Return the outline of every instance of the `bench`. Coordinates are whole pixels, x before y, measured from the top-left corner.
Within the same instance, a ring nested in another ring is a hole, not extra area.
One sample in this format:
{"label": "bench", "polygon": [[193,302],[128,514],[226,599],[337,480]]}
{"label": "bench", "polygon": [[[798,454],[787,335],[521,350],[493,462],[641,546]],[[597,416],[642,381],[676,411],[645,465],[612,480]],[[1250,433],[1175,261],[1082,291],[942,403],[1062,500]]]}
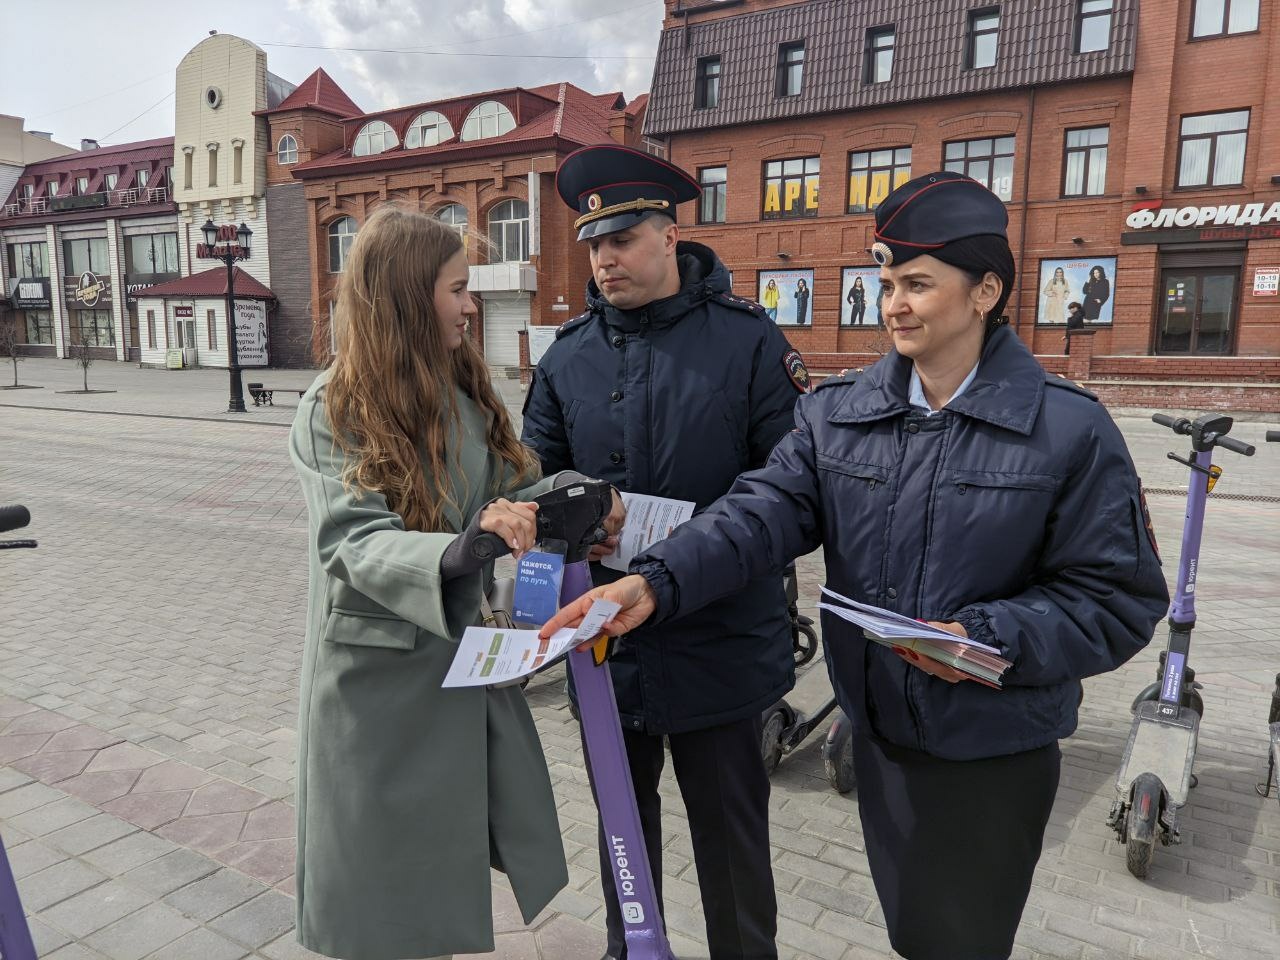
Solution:
{"label": "bench", "polygon": [[273,397],[274,392],[295,393],[301,398],[306,393],[306,388],[301,389],[293,388],[272,388],[266,387],[261,383],[248,383],[247,387],[252,397],[255,406],[270,405],[274,406]]}

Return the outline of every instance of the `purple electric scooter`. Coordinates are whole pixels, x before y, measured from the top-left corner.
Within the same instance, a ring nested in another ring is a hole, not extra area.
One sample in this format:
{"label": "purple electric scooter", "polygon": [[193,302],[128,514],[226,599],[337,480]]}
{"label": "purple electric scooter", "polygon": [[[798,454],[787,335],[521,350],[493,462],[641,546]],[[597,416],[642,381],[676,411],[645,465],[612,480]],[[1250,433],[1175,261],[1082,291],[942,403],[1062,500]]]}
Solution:
{"label": "purple electric scooter", "polygon": [[[630,960],[674,960],[664,928],[646,850],[607,659],[613,648],[612,638],[601,638],[590,651],[572,651],[568,656],[598,806],[609,851]],[[537,525],[540,544],[558,542],[567,546],[560,595],[561,607],[577,599],[593,587],[587,558],[591,547],[605,538],[603,522],[612,507],[612,487],[603,481],[585,481],[556,489],[538,497]],[[481,551],[498,544],[497,552],[506,551],[499,539],[486,535],[476,541]]]}
{"label": "purple electric scooter", "polygon": [[1204,709],[1194,671],[1187,665],[1192,631],[1195,625],[1195,594],[1207,497],[1223,470],[1211,462],[1215,446],[1251,457],[1255,447],[1227,436],[1234,422],[1231,417],[1208,413],[1194,421],[1157,414],[1153,421],[1191,438],[1192,450],[1185,458],[1171,452],[1167,457],[1188,467],[1190,474],[1177,584],[1168,620],[1170,629],[1167,649],[1161,653],[1156,681],[1141,692],[1132,705],[1134,719],[1116,784],[1117,795],[1107,821],[1126,848],[1126,866],[1135,877],[1144,878],[1148,873],[1157,839],[1164,845],[1180,842],[1176,811],[1185,804],[1196,779],[1192,771],[1198,740],[1198,726]]}
{"label": "purple electric scooter", "polygon": [[[0,841],[0,957],[4,960],[36,960],[36,953],[14,878],[2,841]],[[23,528],[30,522],[30,515],[27,509],[21,506],[0,507],[0,533]],[[35,540],[0,541],[0,549],[33,548],[37,545]]]}

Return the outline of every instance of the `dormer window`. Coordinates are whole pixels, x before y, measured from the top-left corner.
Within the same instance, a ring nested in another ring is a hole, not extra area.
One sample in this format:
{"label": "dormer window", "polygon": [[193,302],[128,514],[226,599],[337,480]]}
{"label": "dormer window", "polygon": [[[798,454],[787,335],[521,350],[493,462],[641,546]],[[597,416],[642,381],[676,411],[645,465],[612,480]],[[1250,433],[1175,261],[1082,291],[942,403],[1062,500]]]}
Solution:
{"label": "dormer window", "polygon": [[404,143],[406,150],[434,146],[452,139],[455,134],[449,120],[442,114],[436,111],[426,111],[413,120],[407,131]]}
{"label": "dormer window", "polygon": [[118,174],[114,173],[109,173],[104,176],[104,188],[109,191],[115,190],[118,182]]}
{"label": "dormer window", "polygon": [[399,141],[395,133],[389,125],[381,121],[372,121],[364,126],[356,136],[352,151],[353,156],[367,156],[379,154],[396,147]]}
{"label": "dormer window", "polygon": [[83,196],[88,193],[89,178],[82,176],[76,178],[75,185],[75,191],[77,195]]}
{"label": "dormer window", "polygon": [[149,181],[149,171],[142,169],[138,169],[136,177],[137,189],[145,189]]}
{"label": "dormer window", "polygon": [[58,196],[59,185],[58,181],[54,180],[48,182],[46,186],[46,190],[48,198],[54,198]]}
{"label": "dormer window", "polygon": [[476,106],[468,115],[464,122],[460,140],[467,141],[485,139],[504,135],[515,128],[515,120],[509,109],[498,101],[485,101]]}
{"label": "dormer window", "polygon": [[285,134],[279,141],[277,152],[277,162],[281,165],[286,165],[293,164],[298,162],[298,147],[296,139],[291,134]]}

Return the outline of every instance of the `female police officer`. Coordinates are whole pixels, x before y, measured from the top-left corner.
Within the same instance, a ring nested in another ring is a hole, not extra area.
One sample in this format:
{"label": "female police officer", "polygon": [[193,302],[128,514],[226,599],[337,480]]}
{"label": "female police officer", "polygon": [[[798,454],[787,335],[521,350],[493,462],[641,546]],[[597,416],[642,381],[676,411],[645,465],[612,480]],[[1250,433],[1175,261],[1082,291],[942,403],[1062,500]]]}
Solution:
{"label": "female police officer", "polygon": [[1046,372],[1000,318],[1015,279],[1004,205],[980,183],[956,174],[935,172],[902,185],[877,209],[874,255],[881,265],[882,309],[895,349],[863,375],[826,382],[797,406],[795,429],[778,443],[765,467],[742,475],[728,494],[631,564],[634,575],[595,591],[546,625],[549,632],[574,619],[600,594],[624,603],[612,631],[683,615],[824,544],[828,581],[838,593],[910,615],[999,648],[1012,663],[999,690],[971,682],[955,670],[868,642],[850,625],[829,615],[823,622],[827,659],[841,705],[853,721],[855,767],[868,858],[894,949],[911,960],[985,960],[1009,956],[1059,781],[1059,739],[1074,732],[1081,678],[1115,668],[1147,644],[1169,600],[1133,466],[1120,433],[1091,393]]}

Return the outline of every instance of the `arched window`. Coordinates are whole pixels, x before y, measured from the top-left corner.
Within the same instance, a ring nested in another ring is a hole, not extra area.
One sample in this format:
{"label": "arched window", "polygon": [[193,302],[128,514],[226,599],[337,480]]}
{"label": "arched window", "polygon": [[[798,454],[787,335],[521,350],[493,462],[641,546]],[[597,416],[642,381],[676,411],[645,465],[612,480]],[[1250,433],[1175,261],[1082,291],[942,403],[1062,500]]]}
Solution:
{"label": "arched window", "polygon": [[357,233],[357,224],[351,216],[344,216],[330,223],[328,230],[329,252],[329,272],[338,273],[342,271],[352,243]]}
{"label": "arched window", "polygon": [[408,128],[404,143],[406,149],[435,146],[453,138],[454,132],[449,120],[439,112],[427,111],[415,118]]}
{"label": "arched window", "polygon": [[451,203],[439,209],[435,215],[438,220],[451,226],[465,239],[468,227],[468,212],[464,205],[457,203]]}
{"label": "arched window", "polygon": [[298,145],[296,140],[291,134],[286,134],[279,139],[277,154],[277,160],[280,165],[295,164],[298,160]]}
{"label": "arched window", "polygon": [[465,141],[483,139],[500,136],[515,128],[514,118],[509,109],[497,101],[485,101],[476,106],[467,116],[464,122],[460,140]]}
{"label": "arched window", "polygon": [[520,262],[528,259],[529,245],[529,211],[527,203],[521,200],[511,199],[497,204],[489,213],[489,236],[491,248],[491,262]]}
{"label": "arched window", "polygon": [[352,155],[357,156],[376,155],[391,149],[398,145],[398,140],[394,132],[389,125],[381,121],[372,121],[364,126],[357,135],[353,146]]}

